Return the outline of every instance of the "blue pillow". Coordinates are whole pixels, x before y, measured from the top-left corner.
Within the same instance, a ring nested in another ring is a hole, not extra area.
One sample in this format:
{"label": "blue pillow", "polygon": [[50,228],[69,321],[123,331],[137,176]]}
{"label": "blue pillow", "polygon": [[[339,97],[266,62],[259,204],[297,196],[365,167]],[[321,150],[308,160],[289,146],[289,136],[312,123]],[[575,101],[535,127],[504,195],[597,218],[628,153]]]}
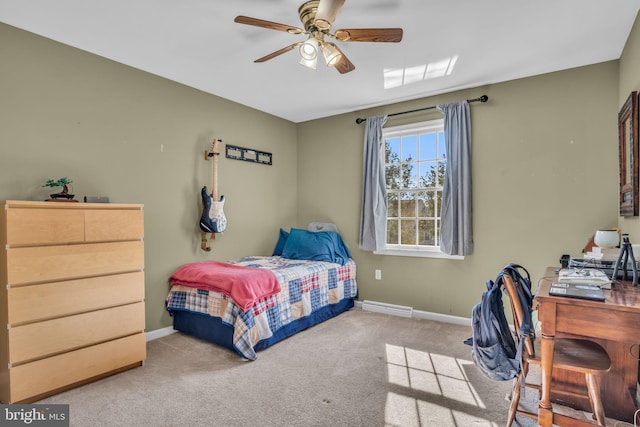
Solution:
{"label": "blue pillow", "polygon": [[351,256],[350,251],[338,233],[331,231],[312,232],[307,230],[292,228],[282,251],[282,257],[291,259],[325,261],[345,265]]}
{"label": "blue pillow", "polygon": [[276,245],[272,254],[272,256],[281,256],[284,247],[286,242],[289,235],[289,233],[281,228],[280,227],[279,236],[279,237]]}

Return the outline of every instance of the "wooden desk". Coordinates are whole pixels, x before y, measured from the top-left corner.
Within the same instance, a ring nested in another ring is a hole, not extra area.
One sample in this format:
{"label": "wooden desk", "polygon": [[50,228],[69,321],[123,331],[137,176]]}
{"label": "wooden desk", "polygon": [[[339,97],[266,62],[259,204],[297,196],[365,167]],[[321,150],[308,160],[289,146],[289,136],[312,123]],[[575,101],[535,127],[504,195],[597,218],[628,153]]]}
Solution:
{"label": "wooden desk", "polygon": [[541,323],[541,348],[543,385],[550,380],[561,389],[583,392],[584,399],[578,400],[564,395],[560,392],[551,396],[542,394],[539,411],[539,425],[551,427],[551,402],[555,401],[591,412],[583,376],[577,376],[555,369],[551,369],[553,354],[554,337],[579,337],[591,339],[604,347],[610,356],[612,363],[611,371],[602,378],[601,393],[606,416],[632,423],[636,405],[635,397],[638,378],[638,344],[640,344],[640,287],[635,288],[629,285],[614,283],[611,290],[605,290],[606,301],[602,302],[555,296],[549,296],[549,287],[556,277],[547,277],[540,280],[534,301],[534,306],[538,311],[538,318]]}

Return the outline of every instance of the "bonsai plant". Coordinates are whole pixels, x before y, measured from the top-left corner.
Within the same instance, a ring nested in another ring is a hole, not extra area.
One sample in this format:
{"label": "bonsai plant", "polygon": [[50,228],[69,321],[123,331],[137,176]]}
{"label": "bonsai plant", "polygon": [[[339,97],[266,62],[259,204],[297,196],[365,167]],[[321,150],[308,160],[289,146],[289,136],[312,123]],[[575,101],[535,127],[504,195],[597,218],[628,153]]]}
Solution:
{"label": "bonsai plant", "polygon": [[51,198],[54,199],[60,198],[73,199],[74,195],[73,194],[69,194],[68,189],[68,185],[74,181],[68,179],[66,176],[57,180],[50,179],[46,181],[46,183],[41,187],[63,187],[62,192],[53,194],[50,194]]}

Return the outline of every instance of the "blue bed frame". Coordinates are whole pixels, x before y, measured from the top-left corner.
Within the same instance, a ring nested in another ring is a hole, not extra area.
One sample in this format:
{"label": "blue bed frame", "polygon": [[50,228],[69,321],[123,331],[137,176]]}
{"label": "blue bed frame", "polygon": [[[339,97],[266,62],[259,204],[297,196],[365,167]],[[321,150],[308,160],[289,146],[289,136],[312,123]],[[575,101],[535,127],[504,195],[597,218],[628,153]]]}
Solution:
{"label": "blue bed frame", "polygon": [[[203,340],[214,343],[235,351],[242,356],[240,352],[233,346],[233,326],[223,322],[221,318],[215,317],[202,313],[178,310],[171,310],[170,312],[174,319],[174,329]],[[325,306],[307,316],[295,320],[276,330],[270,338],[261,340],[253,346],[256,351],[264,349],[303,330],[336,316],[354,307],[354,298],[347,298],[336,303]]]}

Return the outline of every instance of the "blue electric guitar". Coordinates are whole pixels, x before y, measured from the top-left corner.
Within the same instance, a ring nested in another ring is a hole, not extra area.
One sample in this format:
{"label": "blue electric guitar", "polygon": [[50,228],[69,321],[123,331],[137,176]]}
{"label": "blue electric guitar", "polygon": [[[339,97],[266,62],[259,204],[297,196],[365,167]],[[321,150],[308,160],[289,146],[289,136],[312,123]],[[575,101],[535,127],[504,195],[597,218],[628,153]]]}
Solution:
{"label": "blue electric guitar", "polygon": [[215,238],[215,233],[219,233],[224,232],[227,226],[227,220],[223,210],[224,206],[224,196],[217,197],[217,176],[218,146],[221,141],[220,139],[214,139],[211,151],[205,151],[205,159],[213,158],[213,163],[212,167],[213,173],[213,180],[212,193],[209,194],[205,185],[202,189],[201,193],[203,205],[203,211],[200,220],[200,226],[202,238],[202,249],[208,251],[212,249],[206,245],[206,233],[211,233],[211,238]]}

